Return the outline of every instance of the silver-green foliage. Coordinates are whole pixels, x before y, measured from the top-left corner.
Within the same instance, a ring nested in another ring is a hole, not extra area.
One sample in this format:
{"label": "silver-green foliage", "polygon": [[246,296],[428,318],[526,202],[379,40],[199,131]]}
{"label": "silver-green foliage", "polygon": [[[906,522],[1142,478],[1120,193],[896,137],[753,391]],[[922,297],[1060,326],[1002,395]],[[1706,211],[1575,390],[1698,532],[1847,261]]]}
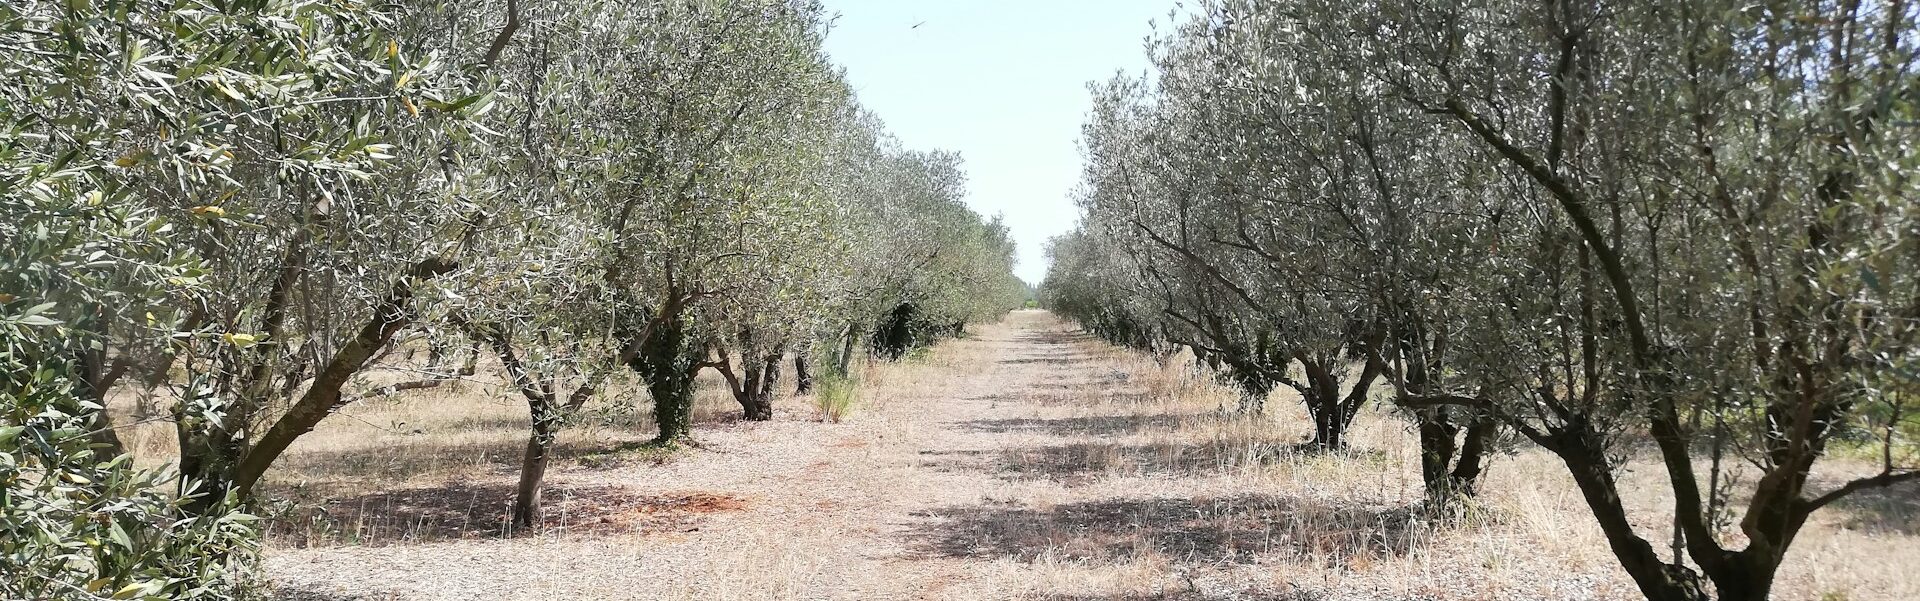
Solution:
{"label": "silver-green foliage", "polygon": [[[0,461],[4,461],[4,552],[0,597],[220,598],[238,596],[257,543],[245,517],[198,481],[181,481],[178,498],[167,488],[174,476],[137,468],[120,450],[102,401],[118,382],[163,378],[178,359],[192,372],[225,363],[225,377],[192,379],[178,414],[185,439],[253,430],[247,415],[269,401],[235,364],[259,364],[276,377],[275,363],[319,339],[282,333],[342,328],[321,311],[305,311],[284,331],[265,332],[258,324],[276,303],[263,293],[290,245],[302,247],[303,267],[336,275],[365,274],[379,251],[418,244],[402,233],[432,227],[436,220],[402,217],[432,201],[380,179],[398,153],[380,125],[459,111],[461,83],[429,53],[398,38],[406,16],[387,10],[329,2],[24,2],[0,5],[0,217],[0,328],[5,329],[5,390],[0,392]],[[353,278],[332,276],[301,305],[355,307]]]}
{"label": "silver-green foliage", "polygon": [[0,463],[0,574],[0,597],[30,599],[234,599],[251,597],[255,583],[251,566],[260,548],[252,517],[238,511],[187,512],[183,501],[166,492],[171,473],[133,467],[130,455],[117,455],[93,441],[95,407],[73,390],[79,379],[68,359],[45,355],[50,349],[63,350],[58,342],[46,338],[71,335],[59,325],[39,323],[45,316],[28,312],[9,316],[0,333]]}
{"label": "silver-green foliage", "polygon": [[[1906,1],[1852,2],[1385,0],[1370,2],[1217,0],[1155,45],[1156,78],[1101,87],[1088,127],[1082,230],[1056,242],[1047,301],[1103,334],[1129,344],[1181,343],[1226,360],[1228,372],[1289,376],[1317,350],[1344,344],[1357,367],[1381,373],[1401,408],[1427,428],[1442,410],[1498,422],[1564,460],[1625,570],[1650,598],[1764,598],[1798,531],[1816,511],[1862,490],[1920,479],[1920,447],[1912,438],[1920,383],[1920,257],[1914,168],[1920,158],[1912,123],[1920,111],[1920,9]],[[1617,458],[1647,440],[1674,498],[1672,531],[1655,532],[1626,519]],[[1874,461],[1853,478],[1815,476],[1831,450],[1867,446]]]}
{"label": "silver-green foliage", "polygon": [[[821,47],[828,16],[818,3],[793,1],[626,3],[556,1],[368,4],[325,0],[29,1],[0,7],[0,276],[0,327],[8,328],[7,444],[9,471],[9,543],[24,541],[10,568],[43,576],[27,597],[168,579],[126,594],[183,597],[226,588],[227,567],[249,563],[252,536],[225,500],[244,500],[281,452],[342,405],[401,390],[366,377],[375,368],[420,374],[423,387],[456,375],[394,359],[407,339],[483,339],[534,405],[535,443],[550,442],[558,404],[592,394],[613,371],[630,366],[651,379],[670,366],[683,393],[696,369],[806,352],[813,339],[865,327],[892,306],[911,301],[952,323],[988,318],[1018,302],[1006,229],[964,207],[957,156],[903,151],[862,111]],[[161,416],[180,432],[180,476],[134,470],[120,454],[104,398],[131,393],[173,401]],[[675,332],[657,367],[635,360],[650,331]],[[90,540],[112,561],[68,561],[59,551]]]}

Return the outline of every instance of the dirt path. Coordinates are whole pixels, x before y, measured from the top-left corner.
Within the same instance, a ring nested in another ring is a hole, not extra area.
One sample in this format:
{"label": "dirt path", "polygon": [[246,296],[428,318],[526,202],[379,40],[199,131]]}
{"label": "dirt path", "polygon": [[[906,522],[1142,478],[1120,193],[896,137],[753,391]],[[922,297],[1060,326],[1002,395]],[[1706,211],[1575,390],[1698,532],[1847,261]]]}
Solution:
{"label": "dirt path", "polygon": [[[706,448],[665,464],[596,469],[572,465],[549,478],[561,490],[623,489],[636,494],[684,500],[679,515],[644,533],[545,536],[269,551],[269,572],[284,590],[307,599],[999,599],[1022,594],[1024,562],[972,557],[965,535],[943,530],[956,508],[1011,503],[997,492],[1010,485],[994,467],[1007,450],[1047,436],[1020,427],[1049,390],[1090,386],[1086,364],[1095,345],[1077,339],[1044,313],[1022,312],[967,339],[946,343],[922,361],[878,370],[864,388],[863,404],[846,424],[824,424],[810,419],[813,411],[792,399],[775,422],[725,425],[697,432]],[[563,508],[555,520],[590,528],[593,517],[568,515]]]}

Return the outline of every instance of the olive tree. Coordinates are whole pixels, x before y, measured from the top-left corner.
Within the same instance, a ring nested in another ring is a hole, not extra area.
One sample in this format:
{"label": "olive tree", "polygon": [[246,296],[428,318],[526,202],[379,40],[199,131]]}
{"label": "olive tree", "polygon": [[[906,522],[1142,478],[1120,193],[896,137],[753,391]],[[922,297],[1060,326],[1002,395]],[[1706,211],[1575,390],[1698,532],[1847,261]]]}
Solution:
{"label": "olive tree", "polygon": [[[1650,599],[1764,599],[1795,535],[1814,512],[1859,491],[1919,478],[1911,444],[1915,305],[1911,169],[1916,9],[1903,1],[1801,4],[1402,1],[1277,3],[1224,0],[1206,3],[1161,62],[1162,79],[1117,132],[1091,142],[1089,225],[1073,248],[1125,248],[1140,275],[1116,272],[1114,287],[1178,311],[1239,299],[1254,310],[1232,324],[1324,306],[1358,324],[1342,340],[1362,352],[1418,422],[1430,492],[1469,485],[1494,421],[1563,459],[1622,566]],[[1649,440],[1674,498],[1672,551],[1666,556],[1628,516],[1617,479],[1634,440]],[[1846,476],[1817,474],[1814,466],[1837,445],[1872,449],[1874,468]],[[1189,330],[1218,341],[1234,330],[1182,315]],[[1190,76],[1212,95],[1181,94]],[[1116,303],[1081,302],[1074,305],[1108,312]],[[1242,325],[1242,339],[1273,334]],[[1235,260],[1234,249],[1266,261]]]}
{"label": "olive tree", "polygon": [[[1145,97],[1146,83],[1118,81],[1104,88],[1088,128],[1088,178],[1082,202],[1091,225],[1133,239],[1139,270],[1167,292],[1161,316],[1177,324],[1170,334],[1226,368],[1226,375],[1242,389],[1242,409],[1258,413],[1272,388],[1281,384],[1298,391],[1315,425],[1312,445],[1327,450],[1344,446],[1344,432],[1382,372],[1382,364],[1360,349],[1381,339],[1385,332],[1361,288],[1367,255],[1353,252],[1352,237],[1310,237],[1299,232],[1329,233],[1356,229],[1342,209],[1354,192],[1352,163],[1339,161],[1338,115],[1310,97],[1274,94],[1275,82],[1295,75],[1251,70],[1270,49],[1228,36],[1211,21],[1192,22],[1162,44],[1153,98]],[[1357,357],[1361,368],[1349,381],[1347,364]]]}
{"label": "olive tree", "polygon": [[792,166],[808,140],[800,134],[819,120],[817,104],[833,97],[839,87],[817,46],[823,19],[817,5],[784,2],[696,3],[648,5],[604,5],[581,17],[578,36],[566,51],[538,59],[539,69],[562,74],[543,95],[564,105],[548,112],[529,111],[531,121],[549,120],[551,179],[564,183],[565,208],[582,224],[597,281],[590,282],[609,314],[616,363],[630,367],[648,383],[663,444],[678,442],[688,434],[694,375],[707,364],[709,329],[697,307],[742,283],[725,279],[768,253],[741,245],[805,227],[806,213],[785,210],[802,201],[785,182],[759,182],[753,178]]}
{"label": "olive tree", "polygon": [[[5,276],[7,384],[4,431],[9,596],[219,597],[240,594],[230,569],[252,557],[253,532],[222,500],[244,495],[285,447],[348,398],[341,389],[405,320],[415,284],[445,271],[439,196],[453,184],[431,167],[445,162],[471,82],[453,59],[409,36],[421,13],[307,2],[190,5],[25,2],[0,8],[5,131],[0,138],[0,198],[5,202]],[[153,488],[161,478],[133,468],[119,447],[105,399],[132,374],[137,385],[176,385],[183,496],[172,500]],[[189,372],[186,383],[171,382],[166,373],[175,366]]]}
{"label": "olive tree", "polygon": [[[1003,224],[984,219],[964,204],[965,178],[959,155],[948,152],[922,152],[903,149],[888,141],[857,207],[860,228],[856,264],[861,285],[852,295],[845,350],[850,351],[856,338],[867,333],[873,355],[896,360],[912,349],[928,345],[940,336],[961,334],[965,324],[995,316],[1019,304],[1011,298],[1016,282],[1012,277],[1013,247]],[[841,353],[842,372],[849,353]]]}
{"label": "olive tree", "polygon": [[[1812,513],[1856,491],[1920,477],[1900,456],[1899,417],[1913,387],[1915,289],[1910,266],[1912,182],[1898,174],[1915,160],[1913,142],[1896,124],[1913,114],[1914,8],[1897,2],[1772,5],[1659,2],[1614,7],[1581,2],[1507,4],[1386,3],[1369,33],[1420,31],[1396,37],[1407,68],[1387,76],[1407,99],[1475,137],[1503,167],[1524,180],[1526,207],[1545,212],[1544,253],[1527,259],[1565,273],[1576,290],[1582,372],[1536,401],[1556,412],[1521,431],[1564,458],[1623,565],[1650,598],[1764,599],[1791,542]],[[1674,495],[1676,556],[1665,560],[1625,517],[1609,451],[1618,439],[1609,430],[1643,431],[1652,439]],[[1874,428],[1883,432],[1880,473],[1822,487],[1814,478],[1814,463],[1875,404],[1896,408]],[[1693,443],[1705,440],[1720,454],[1747,456],[1759,471],[1738,521],[1744,545],[1728,545],[1713,526],[1731,500],[1717,459],[1702,477],[1692,455]]]}

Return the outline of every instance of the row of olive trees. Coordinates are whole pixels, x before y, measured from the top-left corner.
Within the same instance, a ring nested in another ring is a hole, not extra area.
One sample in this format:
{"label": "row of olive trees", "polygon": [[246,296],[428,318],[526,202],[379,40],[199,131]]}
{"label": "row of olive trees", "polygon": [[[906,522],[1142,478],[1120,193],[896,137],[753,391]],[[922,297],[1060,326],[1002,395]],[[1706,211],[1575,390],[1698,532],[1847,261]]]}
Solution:
{"label": "row of olive trees", "polygon": [[[931,323],[966,323],[1018,305],[1006,231],[965,208],[956,157],[903,151],[857,103],[820,48],[827,17],[813,1],[634,3],[534,0],[366,5],[235,0],[224,2],[24,2],[0,7],[0,115],[0,186],[7,405],[0,407],[9,573],[32,574],[0,594],[33,597],[102,592],[169,597],[224,593],[212,581],[148,568],[195,570],[209,578],[248,555],[248,535],[226,518],[293,442],[347,404],[474,375],[478,352],[490,356],[530,408],[531,432],[513,521],[538,524],[540,482],[557,426],[626,370],[649,389],[663,445],[688,437],[694,377],[703,368],[722,372],[749,419],[768,419],[782,356],[804,369],[817,348],[841,350],[827,368],[844,371],[854,343],[906,306]],[[177,502],[140,485],[113,431],[135,419],[173,422],[180,437]],[[196,523],[233,541],[177,553],[153,540],[194,540],[157,529]],[[168,411],[131,416],[106,411],[109,397],[165,400]],[[425,363],[405,358],[420,345],[431,349]]]}
{"label": "row of olive trees", "polygon": [[992,317],[1019,303],[1010,242],[1002,230],[965,207],[958,158],[903,150],[859,107],[821,49],[826,17],[817,3],[772,1],[615,6],[584,3],[544,5],[526,15],[531,31],[502,57],[497,128],[514,148],[475,168],[501,200],[486,218],[516,225],[482,229],[474,238],[497,268],[453,273],[452,296],[430,304],[492,348],[529,402],[534,426],[513,519],[523,525],[537,524],[539,478],[559,418],[600,390],[610,371],[630,369],[651,393],[659,444],[677,444],[689,436],[695,376],[703,369],[719,371],[747,420],[769,420],[784,358],[791,355],[803,387],[815,347],[840,347],[828,370],[844,377],[853,340],[905,305],[955,323]]}
{"label": "row of olive trees", "polygon": [[[1798,3],[1376,0],[1354,3],[1215,0],[1155,47],[1156,79],[1100,86],[1087,128],[1081,229],[1055,241],[1046,302],[1108,340],[1162,353],[1184,346],[1243,388],[1251,409],[1278,384],[1297,389],[1314,420],[1316,443],[1331,447],[1378,382],[1417,425],[1427,486],[1436,499],[1471,491],[1489,443],[1506,428],[1562,459],[1624,569],[1650,599],[1765,599],[1790,545],[1812,513],[1860,490],[1920,479],[1914,399],[1920,387],[1920,187],[1910,175],[1920,162],[1913,122],[1920,114],[1920,8],[1901,0]],[[1655,536],[1629,519],[1616,477],[1636,447],[1658,459],[1673,497],[1673,530]],[[1815,464],[1841,445],[1873,458],[1871,470],[1820,475]]]}

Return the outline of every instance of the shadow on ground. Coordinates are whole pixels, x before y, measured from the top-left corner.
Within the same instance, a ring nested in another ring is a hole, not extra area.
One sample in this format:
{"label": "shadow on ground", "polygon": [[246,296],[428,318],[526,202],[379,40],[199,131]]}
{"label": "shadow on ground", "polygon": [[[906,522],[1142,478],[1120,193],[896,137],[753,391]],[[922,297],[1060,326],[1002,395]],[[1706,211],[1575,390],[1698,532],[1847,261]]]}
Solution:
{"label": "shadow on ground", "polygon": [[[1084,484],[1099,477],[1112,476],[1213,474],[1252,466],[1272,464],[1313,454],[1302,446],[1299,440],[1273,438],[1261,440],[1226,439],[1196,444],[1160,442],[1129,444],[1096,441],[1060,445],[1017,448],[1001,451],[996,467],[1010,480],[1050,480],[1069,485]],[[1353,450],[1342,453],[1364,460],[1369,451]]]}
{"label": "shadow on ground", "polygon": [[1046,353],[1035,355],[1027,355],[1002,359],[997,363],[1009,365],[1033,364],[1052,365],[1073,365],[1089,363],[1095,360],[1097,356],[1092,354],[1068,352],[1060,353]]}
{"label": "shadow on ground", "polygon": [[989,433],[1041,433],[1059,436],[1091,435],[1096,436],[1122,435],[1153,431],[1171,431],[1191,419],[1208,417],[1204,415],[1159,414],[1141,415],[1122,415],[1055,418],[1023,418],[978,420],[962,423],[961,427],[969,431]]}
{"label": "shadow on ground", "polygon": [[1129,382],[1131,378],[1116,378],[1104,375],[1097,375],[1081,380],[1031,384],[1023,388],[1023,390],[1035,392],[1082,392],[1094,389],[1124,386]]}
{"label": "shadow on ground", "polygon": [[1076,330],[1052,330],[1042,329],[1024,331],[1013,339],[1017,341],[1045,345],[1055,345],[1064,346],[1079,343],[1099,342],[1090,333]]}
{"label": "shadow on ground", "polygon": [[[477,466],[488,474],[507,476],[517,474],[526,449],[526,439],[523,429],[477,440],[451,442],[429,436],[408,437],[379,446],[361,446],[290,453],[276,465],[277,471],[306,478],[328,480],[338,479],[344,483],[363,485],[368,482],[398,482],[443,476],[451,477],[475,473]],[[616,467],[634,463],[662,463],[672,458],[672,454],[651,445],[650,429],[608,429],[604,438],[593,440],[564,440],[556,442],[549,453],[556,463],[568,462],[592,469]],[[726,418],[694,422],[696,427],[708,427],[742,421],[736,413]]]}
{"label": "shadow on ground", "polygon": [[391,594],[384,595],[361,593],[349,593],[329,591],[299,586],[274,586],[270,598],[280,601],[386,601],[399,598]]}
{"label": "shadow on ground", "polygon": [[[448,540],[500,538],[533,532],[512,529],[508,514],[514,491],[511,483],[451,482],[443,485],[356,495],[310,504],[296,504],[271,521],[267,536],[300,547],[346,544],[373,546],[425,543]],[[542,498],[545,523],[537,533],[564,535],[605,535],[618,533],[683,531],[696,528],[701,517],[707,514],[745,509],[745,500],[730,495],[696,492],[641,494],[623,487],[548,485]]]}
{"label": "shadow on ground", "polygon": [[1103,356],[1080,348],[1077,343],[1094,340],[1083,333],[1034,331],[1021,334],[1015,338],[1016,342],[1028,343],[1035,345],[1037,352],[1027,352],[1001,359],[1000,364],[1014,365],[1023,364],[1074,365],[1091,362]]}
{"label": "shadow on ground", "polygon": [[1908,482],[1884,488],[1863,490],[1849,495],[1834,504],[1838,510],[1846,514],[1845,523],[1848,528],[1864,530],[1873,530],[1910,535],[1920,535],[1920,482]]}
{"label": "shadow on ground", "polygon": [[1195,591],[1171,591],[1156,593],[1140,593],[1105,595],[1043,595],[1034,598],[1040,601],[1317,601],[1328,597],[1302,589],[1279,592],[1264,591],[1203,592]]}
{"label": "shadow on ground", "polygon": [[973,396],[966,399],[984,401],[1033,404],[1045,407],[1069,404],[1080,406],[1105,404],[1110,405],[1138,405],[1147,403],[1157,398],[1145,392],[1090,388],[1083,390],[1033,391],[1013,393],[1001,393]]}
{"label": "shadow on ground", "polygon": [[1156,498],[1113,499],[1056,505],[1045,509],[1006,504],[949,508],[924,514],[939,519],[913,532],[913,548],[929,557],[974,558],[1011,558],[1029,562],[1045,554],[1050,560],[1101,562],[1127,561],[1150,553],[1181,564],[1254,563],[1257,557],[1276,554],[1326,565],[1338,564],[1358,556],[1384,557],[1405,554],[1430,526],[1415,507],[1376,509],[1331,506],[1297,498],[1249,495],[1214,499]]}
{"label": "shadow on ground", "polygon": [[[1157,593],[1118,593],[1114,595],[1039,595],[1039,601],[1317,601],[1330,598],[1325,594],[1309,589],[1292,588],[1285,591],[1194,591],[1161,591]],[[1380,599],[1392,599],[1392,597],[1380,597]]]}

